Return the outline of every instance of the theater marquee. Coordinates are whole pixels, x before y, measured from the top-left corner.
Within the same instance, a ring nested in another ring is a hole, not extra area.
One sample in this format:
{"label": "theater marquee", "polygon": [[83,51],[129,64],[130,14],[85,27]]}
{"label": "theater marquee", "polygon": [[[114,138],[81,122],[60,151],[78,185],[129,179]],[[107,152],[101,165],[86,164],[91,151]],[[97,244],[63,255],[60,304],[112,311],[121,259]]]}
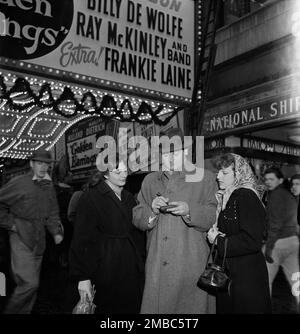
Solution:
{"label": "theater marquee", "polygon": [[0,0],[0,36],[6,47],[0,49],[0,56],[19,60],[14,65],[31,71],[53,76],[60,79],[65,78],[106,86],[121,88],[135,94],[142,92],[176,100],[191,99],[194,80],[194,60],[195,0],[66,0],[62,1],[52,0],[22,1]]}

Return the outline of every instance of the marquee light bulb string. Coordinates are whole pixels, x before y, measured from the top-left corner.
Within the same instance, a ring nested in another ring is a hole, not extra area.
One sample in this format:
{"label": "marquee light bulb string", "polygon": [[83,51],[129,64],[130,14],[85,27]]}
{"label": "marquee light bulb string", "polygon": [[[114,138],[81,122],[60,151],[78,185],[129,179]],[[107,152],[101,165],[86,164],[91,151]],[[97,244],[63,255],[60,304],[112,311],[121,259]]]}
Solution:
{"label": "marquee light bulb string", "polygon": [[[172,113],[163,120],[159,118],[165,106],[160,104],[154,111],[151,105],[142,100],[136,112],[134,110],[130,101],[127,97],[123,100],[119,108],[113,96],[107,94],[103,96],[100,105],[98,104],[95,95],[89,91],[83,94],[81,99],[77,100],[74,93],[70,87],[65,87],[58,98],[54,99],[52,92],[51,85],[46,82],[42,85],[37,95],[31,88],[30,83],[24,78],[18,77],[15,81],[12,87],[8,90],[4,81],[4,77],[0,74],[0,101],[6,101],[9,106],[22,113],[30,107],[37,106],[41,108],[51,108],[57,114],[66,118],[71,118],[80,114],[101,116],[104,119],[116,119],[122,122],[135,121],[142,124],[147,124],[153,122],[161,126],[165,125],[184,107],[173,107]],[[20,96],[27,96],[20,102]]]}

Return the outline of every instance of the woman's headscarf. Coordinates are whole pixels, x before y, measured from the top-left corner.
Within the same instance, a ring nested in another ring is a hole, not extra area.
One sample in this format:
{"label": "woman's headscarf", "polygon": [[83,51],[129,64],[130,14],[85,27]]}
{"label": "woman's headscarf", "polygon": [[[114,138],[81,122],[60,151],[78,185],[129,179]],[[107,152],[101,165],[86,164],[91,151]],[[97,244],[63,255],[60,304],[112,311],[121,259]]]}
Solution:
{"label": "woman's headscarf", "polygon": [[236,154],[230,153],[234,158],[234,163],[235,179],[233,185],[227,189],[223,190],[219,190],[216,195],[218,202],[218,206],[217,211],[218,215],[220,211],[225,209],[227,203],[233,191],[240,188],[244,188],[252,190],[258,197],[261,201],[261,191],[260,187],[257,182],[256,178],[250,166],[246,160],[241,156]]}

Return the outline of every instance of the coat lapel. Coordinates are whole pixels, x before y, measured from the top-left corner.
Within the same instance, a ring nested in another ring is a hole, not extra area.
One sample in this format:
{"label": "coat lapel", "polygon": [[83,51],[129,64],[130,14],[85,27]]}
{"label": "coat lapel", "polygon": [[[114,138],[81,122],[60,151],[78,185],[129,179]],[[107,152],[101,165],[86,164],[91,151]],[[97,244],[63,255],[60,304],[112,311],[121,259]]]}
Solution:
{"label": "coat lapel", "polygon": [[123,215],[126,219],[126,221],[130,221],[130,217],[127,209],[125,204],[128,198],[128,194],[123,190],[121,194],[121,201],[115,194],[111,188],[103,181],[97,186],[97,190],[99,191],[101,195],[107,197],[111,199],[119,209]]}
{"label": "coat lapel", "polygon": [[122,191],[121,196],[121,200],[116,196],[112,190],[111,190],[106,194],[110,197],[120,210],[128,222],[130,219],[128,212],[125,205],[124,191]]}

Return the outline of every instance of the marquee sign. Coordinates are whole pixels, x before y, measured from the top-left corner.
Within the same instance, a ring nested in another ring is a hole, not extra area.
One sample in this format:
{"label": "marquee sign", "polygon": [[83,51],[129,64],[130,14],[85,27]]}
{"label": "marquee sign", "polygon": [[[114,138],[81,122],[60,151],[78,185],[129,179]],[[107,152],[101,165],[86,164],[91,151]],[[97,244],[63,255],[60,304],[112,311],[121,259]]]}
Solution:
{"label": "marquee sign", "polygon": [[260,151],[267,152],[283,154],[293,156],[300,157],[300,146],[295,144],[277,140],[273,140],[265,138],[261,138],[253,136],[243,136],[239,137],[233,136],[227,137],[217,137],[205,139],[205,150],[210,151],[227,148],[243,148]]}
{"label": "marquee sign", "polygon": [[260,138],[254,137],[246,136],[241,139],[241,147],[243,147],[262,151],[269,152],[284,154],[285,154],[298,157],[300,156],[300,146],[294,144],[277,141],[269,140],[265,138]]}
{"label": "marquee sign", "polygon": [[83,120],[79,122],[75,125],[66,131],[65,135],[66,141],[66,150],[69,161],[70,171],[74,172],[83,170],[88,169],[95,168],[95,163],[98,152],[99,154],[99,149],[96,148],[96,142],[99,136],[104,135],[109,135],[114,136],[117,124],[114,120],[106,124],[101,118],[97,117]]}
{"label": "marquee sign", "polygon": [[255,105],[248,108],[237,110],[232,110],[220,113],[206,113],[204,123],[204,129],[203,131],[205,136],[210,136],[223,134],[246,128],[248,128],[272,122],[276,122],[284,120],[294,119],[300,116],[300,96],[288,96],[280,98],[260,104]]}
{"label": "marquee sign", "polygon": [[[71,28],[74,10],[72,1],[41,1],[23,0],[19,1],[9,0],[0,0],[0,27],[1,45],[6,47],[0,48],[0,55],[6,57],[16,59],[34,59],[50,53],[58,47],[63,42]],[[64,15],[57,15],[57,13],[64,13]]]}
{"label": "marquee sign", "polygon": [[76,80],[106,86],[120,87],[133,93],[142,92],[171,99],[176,99],[187,102],[191,99],[194,80],[194,25],[195,0],[66,0],[62,1],[52,0],[0,0],[0,43],[6,47],[0,47],[0,56],[18,60],[14,66],[28,68],[32,71],[59,77],[70,77]]}
{"label": "marquee sign", "polygon": [[[110,124],[114,122],[107,122],[113,118],[131,120],[130,124],[134,124],[133,119],[145,124],[150,123],[171,125],[178,116],[178,111],[168,109],[171,107],[152,101],[150,106],[142,102],[139,107],[140,99],[133,97],[124,107],[125,97],[121,95],[112,97],[107,102],[113,101],[118,107],[115,111],[110,109],[108,105],[104,106],[104,102],[108,96],[103,91],[101,96],[97,90],[89,89],[88,96],[97,96],[98,100],[102,101],[97,108],[102,112],[97,113],[92,104],[86,103],[85,108],[74,113],[74,108],[80,106],[76,99],[72,100],[67,100],[63,83],[51,83],[51,90],[43,90],[44,81],[40,78],[34,77],[29,77],[27,82],[21,80],[11,73],[7,73],[2,76],[0,71],[0,157],[21,159],[25,159],[32,154],[33,151],[39,148],[52,149],[68,129],[72,128],[78,122],[84,119],[97,118],[106,120],[107,124],[106,133],[111,133]],[[86,89],[83,87],[71,87],[80,101],[84,100]],[[151,119],[152,115],[155,121]],[[176,117],[173,115],[177,113]],[[135,110],[134,114],[131,113]]]}

